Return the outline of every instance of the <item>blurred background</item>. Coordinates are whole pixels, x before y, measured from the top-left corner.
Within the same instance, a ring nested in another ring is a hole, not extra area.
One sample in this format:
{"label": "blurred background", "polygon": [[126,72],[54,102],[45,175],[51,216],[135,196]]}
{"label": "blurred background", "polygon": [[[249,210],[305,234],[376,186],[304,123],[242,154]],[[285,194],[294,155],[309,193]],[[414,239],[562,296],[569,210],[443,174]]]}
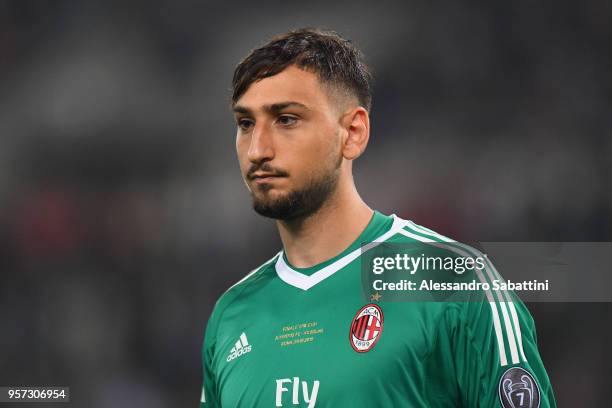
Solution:
{"label": "blurred background", "polygon": [[[498,2],[354,1],[349,4],[233,1],[225,4],[201,1],[0,1],[0,385],[71,385],[73,407],[196,407],[201,387],[200,349],[205,325],[214,302],[225,289],[278,251],[280,243],[273,223],[254,214],[235,159],[233,121],[229,111],[231,74],[239,59],[273,35],[306,25],[331,28],[352,39],[364,52],[376,75],[371,145],[356,165],[358,187],[371,207],[407,218],[455,238],[479,241],[610,241],[612,237],[612,23],[612,3],[606,0],[577,2],[531,1]],[[539,347],[561,406],[600,407],[610,405],[612,312],[610,303],[529,303],[537,324]]]}

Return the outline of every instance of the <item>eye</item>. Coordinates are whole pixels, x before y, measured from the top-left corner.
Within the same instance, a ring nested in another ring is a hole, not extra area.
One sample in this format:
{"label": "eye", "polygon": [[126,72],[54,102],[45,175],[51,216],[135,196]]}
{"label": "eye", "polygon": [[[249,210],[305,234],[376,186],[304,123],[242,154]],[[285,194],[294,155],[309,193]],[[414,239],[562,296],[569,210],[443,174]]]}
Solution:
{"label": "eye", "polygon": [[247,131],[252,127],[254,123],[252,120],[244,118],[242,118],[237,120],[237,124],[241,131]]}
{"label": "eye", "polygon": [[295,117],[290,115],[283,115],[279,116],[277,121],[280,125],[288,127],[296,124],[298,120],[299,119]]}

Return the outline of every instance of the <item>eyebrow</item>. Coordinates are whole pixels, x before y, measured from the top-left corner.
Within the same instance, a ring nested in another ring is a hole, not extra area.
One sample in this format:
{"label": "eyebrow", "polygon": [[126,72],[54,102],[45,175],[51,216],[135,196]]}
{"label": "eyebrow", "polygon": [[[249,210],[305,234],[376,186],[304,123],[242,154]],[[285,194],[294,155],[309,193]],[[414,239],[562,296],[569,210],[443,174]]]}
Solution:
{"label": "eyebrow", "polygon": [[[264,111],[270,114],[275,114],[287,108],[296,107],[307,110],[311,110],[307,106],[299,102],[293,101],[288,101],[286,102],[281,102],[272,104],[264,105],[263,108]],[[235,105],[232,110],[236,113],[247,114],[251,114],[252,110],[246,107],[239,105]]]}

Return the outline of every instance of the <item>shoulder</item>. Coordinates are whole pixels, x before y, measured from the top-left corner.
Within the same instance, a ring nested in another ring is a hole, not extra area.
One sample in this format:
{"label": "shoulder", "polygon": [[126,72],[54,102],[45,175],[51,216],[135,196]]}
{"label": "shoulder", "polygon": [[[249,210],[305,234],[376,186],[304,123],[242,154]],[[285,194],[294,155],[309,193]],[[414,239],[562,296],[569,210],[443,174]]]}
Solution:
{"label": "shoulder", "polygon": [[383,237],[382,241],[389,242],[427,243],[444,242],[457,242],[452,239],[442,235],[430,229],[420,225],[410,220],[404,219],[394,214],[390,216],[393,220],[393,224],[387,234]]}
{"label": "shoulder", "polygon": [[[483,253],[475,247],[441,234],[433,230],[409,220],[398,219],[401,220],[401,227],[397,231],[396,237],[398,236],[402,237],[396,240],[399,242],[414,243],[421,243],[429,247],[438,249],[457,257],[472,258],[486,257]],[[483,269],[494,268],[488,261]]]}
{"label": "shoulder", "polygon": [[463,302],[450,304],[446,311],[450,320],[454,323],[461,322],[472,334],[473,339],[483,350],[487,348],[488,341],[496,345],[500,365],[504,366],[511,363],[516,364],[527,361],[523,347],[523,338],[526,337],[529,342],[535,341],[535,327],[533,319],[525,305],[513,291],[509,290],[495,289],[493,281],[504,282],[503,278],[487,255],[474,247],[454,240],[413,222],[409,220],[406,224],[405,234],[423,242],[441,243],[445,249],[465,258],[479,258],[483,260],[482,267],[475,268],[471,275],[474,280],[488,285],[488,289],[482,289],[474,299]]}
{"label": "shoulder", "polygon": [[248,273],[241,279],[228,288],[218,299],[214,307],[213,315],[220,317],[225,309],[237,300],[245,289],[257,284],[262,281],[265,277],[269,275],[269,272],[274,270],[274,264],[280,254],[280,251],[271,258]]}
{"label": "shoulder", "polygon": [[240,280],[228,288],[221,296],[217,302],[217,306],[222,306],[232,302],[244,289],[257,282],[265,275],[267,271],[273,269],[274,264],[281,252],[279,252],[271,258],[248,273]]}
{"label": "shoulder", "polygon": [[428,228],[420,225],[410,220],[406,220],[394,215],[392,215],[396,221],[394,224],[397,234],[402,237],[406,241],[411,242],[432,243],[451,242],[456,243],[457,241]]}

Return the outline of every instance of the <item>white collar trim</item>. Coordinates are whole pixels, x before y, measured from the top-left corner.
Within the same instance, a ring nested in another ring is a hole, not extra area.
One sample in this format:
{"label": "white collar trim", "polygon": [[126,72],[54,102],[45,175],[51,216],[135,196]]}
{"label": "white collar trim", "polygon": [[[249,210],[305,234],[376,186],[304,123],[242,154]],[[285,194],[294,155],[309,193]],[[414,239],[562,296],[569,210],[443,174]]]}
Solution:
{"label": "white collar trim", "polygon": [[284,260],[284,251],[281,251],[275,264],[275,268],[279,278],[288,284],[303,290],[307,290],[329,277],[356,259],[360,254],[377,246],[384,242],[400,231],[404,227],[408,224],[408,221],[401,219],[392,213],[393,223],[390,229],[385,233],[368,244],[353,251],[311,275],[303,274],[291,268]]}

